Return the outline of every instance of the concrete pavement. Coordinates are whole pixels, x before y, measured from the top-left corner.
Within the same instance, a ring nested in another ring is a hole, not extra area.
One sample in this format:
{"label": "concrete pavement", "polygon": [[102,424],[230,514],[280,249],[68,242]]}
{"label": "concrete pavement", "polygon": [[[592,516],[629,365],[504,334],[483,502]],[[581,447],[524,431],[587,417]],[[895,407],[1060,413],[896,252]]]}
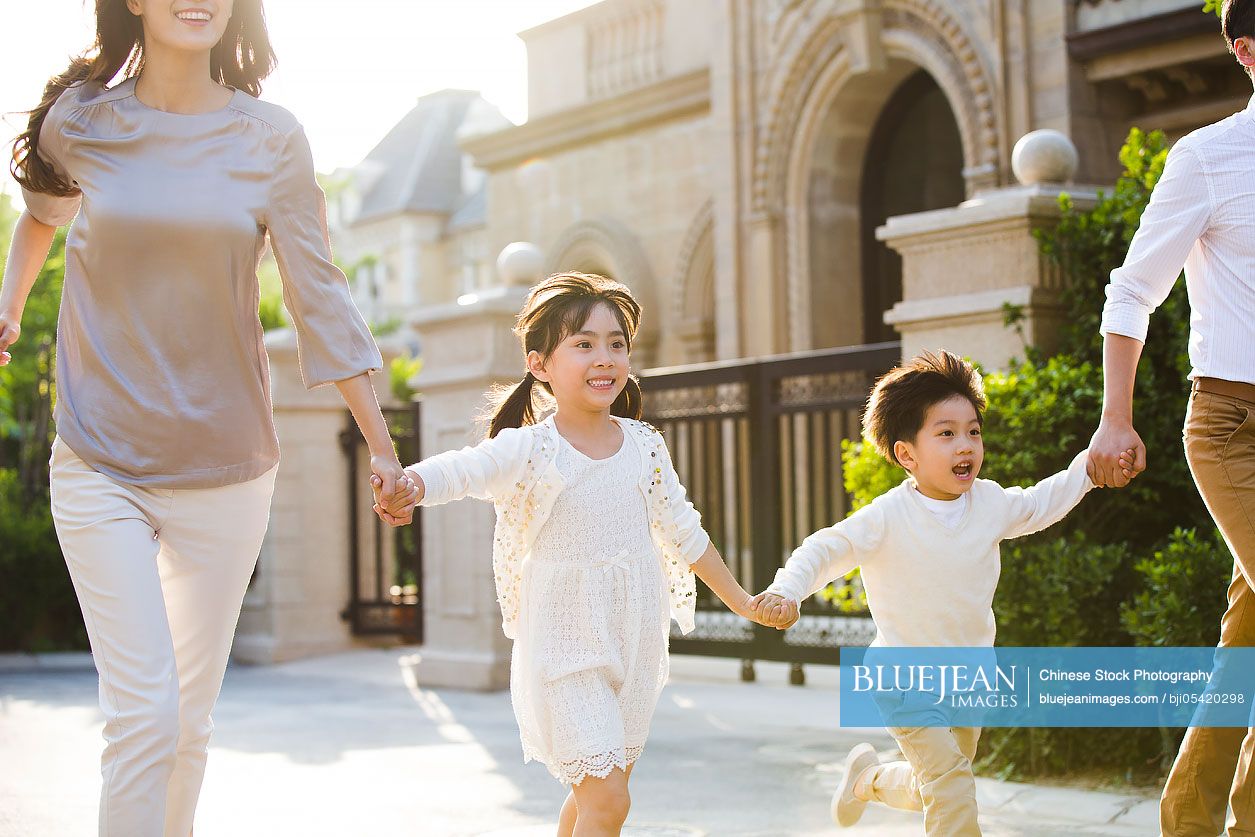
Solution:
{"label": "concrete pavement", "polygon": [[[397,835],[532,837],[551,834],[565,791],[536,763],[523,766],[508,693],[481,694],[423,687],[405,679],[399,660],[422,649],[366,650],[269,667],[232,667],[215,714],[216,729],[196,826],[198,837]],[[837,727],[836,669],[809,666],[807,687],[788,687],[785,665],[759,663],[757,683],[739,682],[739,662],[676,656],[645,753],[632,776],[633,808],[625,834],[643,837],[863,835],[922,837],[922,816],[871,805],[859,826],[841,832],[828,821],[828,797],[840,779],[846,749],[861,740],[871,740],[887,759],[896,749],[886,731],[841,729]],[[0,658],[0,836],[53,837],[94,834],[101,724],[89,659]],[[1077,834],[1147,837],[1157,834],[1155,800],[1148,794],[1118,794],[978,779],[982,827],[986,837],[1072,837]]]}

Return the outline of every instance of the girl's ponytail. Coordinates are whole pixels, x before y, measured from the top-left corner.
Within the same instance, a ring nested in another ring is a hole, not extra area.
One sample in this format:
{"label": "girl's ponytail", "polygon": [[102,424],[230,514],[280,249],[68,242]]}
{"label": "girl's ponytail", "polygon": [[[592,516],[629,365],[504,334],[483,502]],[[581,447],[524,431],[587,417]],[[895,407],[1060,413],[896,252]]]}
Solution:
{"label": "girl's ponytail", "polygon": [[639,382],[634,375],[629,374],[624,388],[611,407],[611,414],[617,416],[628,418],[635,420],[640,420],[643,413],[643,397]]}
{"label": "girl's ponytail", "polygon": [[521,427],[535,422],[533,399],[533,388],[537,379],[528,371],[521,382],[510,389],[500,390],[501,398],[491,415],[488,437],[493,438],[503,429]]}

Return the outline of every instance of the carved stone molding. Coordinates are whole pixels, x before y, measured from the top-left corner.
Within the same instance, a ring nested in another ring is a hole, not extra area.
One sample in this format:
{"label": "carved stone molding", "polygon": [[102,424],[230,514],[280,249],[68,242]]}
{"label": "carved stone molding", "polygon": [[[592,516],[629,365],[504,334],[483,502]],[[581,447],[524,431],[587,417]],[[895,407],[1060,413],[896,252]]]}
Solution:
{"label": "carved stone molding", "polygon": [[[995,105],[995,79],[975,43],[959,21],[937,0],[885,0],[881,11],[872,3],[861,4],[861,10],[840,15],[820,14],[820,4],[810,3],[803,8],[792,8],[786,16],[789,41],[780,43],[774,60],[783,70],[769,83],[758,120],[763,130],[754,154],[752,206],[756,213],[779,211],[784,197],[784,174],[797,126],[807,108],[826,107],[829,103],[813,101],[816,78],[835,61],[846,59],[857,73],[877,63],[877,56],[860,54],[869,50],[889,50],[893,41],[920,45],[920,53],[900,56],[931,72],[946,93],[963,136],[965,167],[970,192],[997,185],[999,169],[999,120]],[[866,43],[868,33],[878,33],[877,43]],[[870,23],[859,18],[880,18]]]}

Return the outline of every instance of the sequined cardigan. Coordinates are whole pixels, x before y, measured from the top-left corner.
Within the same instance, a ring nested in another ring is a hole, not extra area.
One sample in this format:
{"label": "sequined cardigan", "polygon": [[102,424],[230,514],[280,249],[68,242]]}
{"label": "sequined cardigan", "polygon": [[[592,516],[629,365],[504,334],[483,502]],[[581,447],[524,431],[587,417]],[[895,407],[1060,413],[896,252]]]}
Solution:
{"label": "sequined cardigan", "polygon": [[[552,416],[536,424],[504,430],[476,445],[432,456],[408,468],[424,481],[424,506],[438,505],[468,496],[493,502],[496,513],[493,547],[493,562],[496,590],[506,636],[515,639],[520,607],[522,568],[565,483],[555,463],[560,438]],[[628,442],[637,444],[642,464],[639,487],[647,505],[651,535],[669,587],[670,613],[684,634],[694,628],[695,584],[691,564],[700,558],[710,543],[697,511],[687,499],[660,431],[645,422],[616,417]]]}

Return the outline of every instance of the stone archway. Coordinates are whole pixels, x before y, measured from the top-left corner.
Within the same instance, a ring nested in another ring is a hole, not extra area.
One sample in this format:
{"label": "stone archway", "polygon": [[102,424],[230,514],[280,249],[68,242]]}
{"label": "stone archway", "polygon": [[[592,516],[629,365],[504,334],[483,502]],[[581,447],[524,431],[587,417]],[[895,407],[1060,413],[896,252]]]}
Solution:
{"label": "stone archway", "polygon": [[[760,119],[764,129],[755,150],[752,203],[756,217],[780,219],[773,227],[774,250],[782,255],[784,316],[788,348],[796,350],[864,342],[865,324],[862,273],[862,245],[859,218],[862,167],[875,123],[893,93],[909,77],[924,69],[937,85],[954,117],[962,148],[961,172],[967,194],[999,183],[1002,168],[998,155],[998,117],[992,106],[994,81],[980,50],[963,26],[934,0],[885,0],[883,5],[865,7],[857,13],[834,14],[817,4],[800,3],[781,47],[784,68],[768,86]],[[812,271],[820,265],[831,275],[817,278]],[[824,318],[817,331],[816,312]]]}

